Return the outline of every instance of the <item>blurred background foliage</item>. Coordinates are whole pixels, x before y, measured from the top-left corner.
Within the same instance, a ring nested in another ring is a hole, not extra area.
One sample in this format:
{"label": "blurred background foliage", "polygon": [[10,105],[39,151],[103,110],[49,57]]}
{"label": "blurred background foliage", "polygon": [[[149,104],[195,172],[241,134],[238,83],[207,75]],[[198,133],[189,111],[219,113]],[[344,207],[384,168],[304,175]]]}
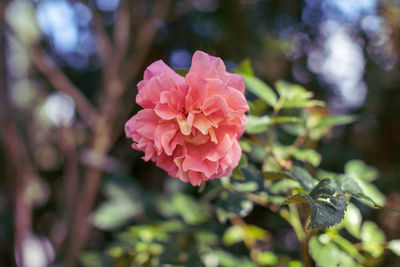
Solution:
{"label": "blurred background foliage", "polygon": [[[133,0],[3,0],[0,4],[1,19],[0,64],[0,106],[2,142],[0,148],[0,266],[41,266],[51,265],[118,266],[301,266],[305,242],[312,258],[319,266],[399,266],[400,243],[395,240],[400,238],[400,136],[400,80],[398,58],[400,54],[400,2],[396,0],[309,0],[301,1],[279,0]],[[229,71],[237,71],[245,77],[250,108],[248,125],[241,143],[245,156],[232,177],[211,181],[199,189],[171,178],[151,163],[144,162],[139,152],[132,150],[123,133],[123,123],[140,108],[135,106],[136,84],[141,79],[145,66],[161,58],[174,69],[183,70],[190,68],[191,56],[196,49],[223,58]],[[307,180],[311,189],[320,179],[341,174],[356,181],[364,193],[383,208],[373,209],[371,203],[351,199],[343,222],[328,230],[314,231],[311,238],[302,228],[306,221],[301,206],[279,207],[292,194],[309,192]]]}

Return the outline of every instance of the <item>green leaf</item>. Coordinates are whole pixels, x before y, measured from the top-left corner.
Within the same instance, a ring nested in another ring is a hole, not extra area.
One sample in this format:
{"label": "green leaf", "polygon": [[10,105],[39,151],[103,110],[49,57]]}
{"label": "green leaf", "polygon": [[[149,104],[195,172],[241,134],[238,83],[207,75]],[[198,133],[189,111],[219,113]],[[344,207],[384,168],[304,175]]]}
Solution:
{"label": "green leaf", "polygon": [[378,227],[374,222],[368,221],[362,225],[361,230],[361,234],[362,246],[364,250],[370,253],[372,257],[376,258],[382,255],[384,250],[383,246],[385,241],[385,237],[384,234]]}
{"label": "green leaf", "polygon": [[187,195],[181,193],[179,194],[175,194],[172,199],[172,205],[176,211],[183,219],[186,223],[191,224],[198,224],[203,222],[207,220],[208,216],[208,207],[200,204],[192,198]]}
{"label": "green leaf", "polygon": [[352,257],[356,259],[358,260],[356,261],[362,262],[364,259],[362,255],[359,252],[356,246],[353,244],[347,239],[341,236],[338,232],[334,231],[329,231],[328,233],[333,242],[335,242],[341,249],[345,251]]}
{"label": "green leaf", "polygon": [[304,122],[302,118],[290,116],[281,116],[277,117],[271,118],[270,122],[271,126],[273,124],[290,123],[302,123]]}
{"label": "green leaf", "polygon": [[270,124],[270,118],[267,116],[262,116],[262,117],[251,115],[247,115],[247,124],[245,125],[245,129],[247,133],[251,133],[255,134],[265,132],[268,128]]}
{"label": "green leaf", "polygon": [[242,227],[237,225],[233,225],[226,230],[223,236],[223,243],[228,246],[230,246],[239,242],[243,241],[245,237],[245,229]]}
{"label": "green leaf", "polygon": [[350,202],[349,201],[347,208],[344,218],[343,223],[344,228],[351,234],[356,237],[360,239],[360,229],[362,220],[362,216],[360,211],[355,205]]}
{"label": "green leaf", "polygon": [[245,125],[245,129],[247,133],[251,133],[255,134],[260,133],[267,131],[270,126],[272,125],[286,123],[299,123],[303,122],[301,118],[296,117],[286,116],[271,118],[270,117],[266,115],[261,117],[259,116],[251,115],[247,115],[247,124]]}
{"label": "green leaf", "polygon": [[282,99],[283,99],[282,108],[299,108],[315,106],[324,106],[324,102],[317,100],[311,100],[313,93],[309,91],[298,85],[293,84],[283,81],[277,81],[275,85],[278,92]]}
{"label": "green leaf", "polygon": [[249,102],[249,106],[250,110],[249,109],[249,114],[256,115],[261,115],[268,107],[267,103],[266,103],[262,100],[258,98],[257,99],[251,102]]}
{"label": "green leaf", "polygon": [[277,104],[277,97],[273,90],[265,83],[261,80],[256,77],[243,74],[242,74],[246,88],[258,97],[263,100],[268,104],[273,107]]}
{"label": "green leaf", "polygon": [[300,161],[307,162],[316,167],[320,164],[321,160],[321,156],[319,153],[312,149],[297,149],[293,151],[292,154],[296,159]]}
{"label": "green leaf", "polygon": [[[318,140],[324,136],[330,131],[332,127],[336,126],[350,123],[354,121],[354,117],[345,115],[332,115],[334,116],[323,117],[319,117],[319,121],[315,123],[315,121],[313,120],[308,120],[308,123],[309,122],[307,126],[308,130],[308,135],[311,139],[316,140]],[[314,125],[309,125],[312,124]]]}
{"label": "green leaf", "polygon": [[343,192],[339,186],[331,179],[324,179],[313,188],[309,195],[301,193],[293,196],[284,202],[283,205],[298,202],[303,203],[307,203],[311,210],[311,221],[308,227],[310,229],[327,228],[332,226],[340,222],[344,217],[344,213],[346,209],[346,200]]}
{"label": "green leaf", "polygon": [[366,181],[371,182],[377,179],[379,174],[376,168],[369,166],[362,161],[360,160],[352,160],[348,162],[347,162],[345,166],[345,173],[351,176],[354,176],[361,180],[365,180]]}
{"label": "green leaf", "polygon": [[395,239],[397,240],[391,240],[388,244],[388,249],[390,250],[398,256],[400,257],[400,239]]}
{"label": "green leaf", "polygon": [[262,179],[260,179],[261,175],[254,165],[249,165],[248,167],[244,168],[241,169],[241,173],[243,174],[244,179],[242,180],[232,181],[232,184],[235,190],[239,192],[252,192],[256,191],[260,188],[263,188],[264,184]]}
{"label": "green leaf", "polygon": [[352,116],[344,115],[333,115],[325,117],[324,117],[312,128],[314,129],[327,128],[331,128],[335,126],[347,124],[351,123],[356,119]]}
{"label": "green leaf", "polygon": [[243,153],[242,153],[238,166],[233,170],[232,177],[239,180],[244,180],[245,178],[242,173],[241,168],[246,168],[248,165],[248,161],[246,155]]}
{"label": "green leaf", "polygon": [[249,140],[244,138],[241,138],[240,142],[239,140],[239,144],[241,148],[244,152],[250,152],[251,150],[251,144]]}
{"label": "green leaf", "polygon": [[123,182],[128,184],[119,184],[119,183],[115,181],[109,181],[104,184],[103,189],[104,194],[108,197],[108,200],[100,205],[93,214],[92,217],[93,224],[98,228],[104,230],[112,230],[117,228],[125,224],[128,220],[133,218],[141,212],[142,212],[142,208],[141,203],[138,198],[137,193],[134,189],[132,185],[128,182],[124,180]]}
{"label": "green leaf", "polygon": [[266,238],[269,234],[269,232],[255,225],[248,224],[244,227],[245,231],[245,236],[247,239],[256,240],[262,240]]}
{"label": "green leaf", "polygon": [[286,193],[291,190],[295,188],[301,188],[301,186],[299,182],[291,179],[283,179],[271,185],[270,190],[272,194],[275,194]]}
{"label": "green leaf", "polygon": [[268,235],[269,235],[268,231],[265,230],[257,226],[247,224],[249,225],[242,226],[238,225],[234,225],[230,227],[226,230],[224,234],[223,239],[224,244],[229,246],[237,243],[246,240],[250,242],[254,242],[257,240],[262,240]]}
{"label": "green leaf", "polygon": [[277,264],[279,260],[278,257],[272,252],[268,251],[266,252],[262,252],[257,255],[257,260],[258,264],[265,266],[266,265],[273,265],[273,266]]}
{"label": "green leaf", "polygon": [[361,265],[356,261],[347,253],[341,249],[333,242],[328,234],[320,234],[322,235],[310,237],[309,246],[310,254],[318,266],[323,267],[333,267],[342,266],[357,267]]}
{"label": "green leaf", "polygon": [[234,72],[239,74],[244,75],[254,76],[254,73],[250,63],[250,60],[247,58],[241,62]]}
{"label": "green leaf", "polygon": [[289,173],[284,171],[266,171],[268,172],[263,172],[263,177],[268,180],[274,181],[286,178],[292,179],[296,179]]}
{"label": "green leaf", "polygon": [[320,242],[318,236],[313,236],[309,241],[309,248],[310,254],[318,266],[325,267],[329,267],[338,266],[338,262],[339,250],[337,246],[329,241],[325,243]]}
{"label": "green leaf", "polygon": [[314,179],[305,169],[297,166],[295,166],[291,168],[290,171],[291,172],[293,177],[301,184],[302,188],[308,192],[310,192],[314,186],[318,183],[318,180]]}
{"label": "green leaf", "polygon": [[249,259],[242,257],[236,257],[229,253],[221,250],[214,250],[202,256],[203,264],[207,267],[219,266],[224,267],[234,267],[238,266],[245,267],[256,267],[256,264],[254,263]]}
{"label": "green leaf", "polygon": [[190,71],[187,69],[174,69],[175,72],[180,75],[184,77],[185,75],[186,77],[186,74]]}
{"label": "green leaf", "polygon": [[334,179],[339,186],[341,187],[344,192],[349,193],[354,197],[368,201],[370,206],[376,208],[380,207],[380,205],[378,204],[372,199],[367,195],[365,194],[361,186],[359,185],[363,184],[363,187],[367,187],[371,185],[359,180],[353,176],[345,175],[339,175],[334,178]]}

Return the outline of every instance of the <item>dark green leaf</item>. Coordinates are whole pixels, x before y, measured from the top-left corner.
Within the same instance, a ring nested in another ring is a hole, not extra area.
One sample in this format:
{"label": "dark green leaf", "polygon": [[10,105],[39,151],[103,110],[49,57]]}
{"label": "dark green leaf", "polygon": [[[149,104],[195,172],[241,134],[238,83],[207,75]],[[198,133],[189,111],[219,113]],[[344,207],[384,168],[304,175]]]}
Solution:
{"label": "dark green leaf", "polygon": [[287,204],[299,202],[302,203],[308,203],[311,210],[311,221],[309,227],[311,229],[326,228],[330,227],[339,222],[343,219],[346,208],[346,200],[343,192],[339,186],[331,179],[324,179],[317,185],[313,188],[309,195],[301,193],[293,196],[283,203],[284,205]]}
{"label": "dark green leaf", "polygon": [[238,165],[234,170],[232,174],[232,177],[239,180],[243,180],[245,179],[242,173],[241,168],[246,168],[248,165],[248,161],[246,155],[243,153],[242,152],[241,158]]}
{"label": "dark green leaf", "polygon": [[252,211],[254,205],[252,201],[251,201],[240,193],[232,192],[228,192],[226,191],[221,193],[221,196],[216,203],[217,207],[216,212],[218,218],[221,223],[225,223],[227,220],[236,216],[245,217]]}
{"label": "dark green leaf", "polygon": [[187,69],[174,69],[175,72],[182,76],[186,76],[186,74],[190,71]]}

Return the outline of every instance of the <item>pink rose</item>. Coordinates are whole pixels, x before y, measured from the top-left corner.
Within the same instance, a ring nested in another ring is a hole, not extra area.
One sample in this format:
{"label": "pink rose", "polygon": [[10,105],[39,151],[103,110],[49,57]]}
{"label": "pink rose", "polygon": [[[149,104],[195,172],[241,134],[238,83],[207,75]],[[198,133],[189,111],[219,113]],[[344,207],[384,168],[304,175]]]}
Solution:
{"label": "pink rose", "polygon": [[244,96],[245,87],[241,75],[228,73],[222,60],[197,50],[193,55],[191,68],[185,77],[178,75],[161,60],[152,63],[144,72],[144,79],[138,83],[138,94],[135,101],[144,108],[131,118],[125,125],[126,136],[134,141],[132,147],[145,153],[143,159],[155,161],[157,166],[167,171],[170,176],[177,177],[184,182],[189,182],[193,185],[200,185],[202,181],[231,175],[233,169],[237,166],[241,156],[241,149],[237,140],[243,133],[246,120],[244,114],[248,109],[248,105]]}

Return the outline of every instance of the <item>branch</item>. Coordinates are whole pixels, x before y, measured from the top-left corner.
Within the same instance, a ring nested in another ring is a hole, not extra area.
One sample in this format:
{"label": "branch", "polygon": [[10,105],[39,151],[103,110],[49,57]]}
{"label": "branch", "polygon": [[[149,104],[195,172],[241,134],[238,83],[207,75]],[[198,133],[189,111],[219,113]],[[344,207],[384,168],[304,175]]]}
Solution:
{"label": "branch", "polygon": [[111,57],[113,53],[113,48],[112,43],[103,24],[101,17],[101,15],[97,9],[96,7],[92,8],[88,0],[82,0],[81,2],[89,7],[93,15],[91,23],[96,31],[95,32],[95,36],[97,41],[98,49],[99,54],[103,62],[108,62],[108,61]]}
{"label": "branch", "polygon": [[[0,30],[0,127],[0,136],[3,142],[4,151],[7,156],[5,160],[6,162],[6,173],[11,190],[10,194],[13,198],[14,208],[14,246],[16,251],[15,255],[16,259],[20,266],[24,266],[23,257],[23,241],[29,234],[31,230],[31,218],[32,204],[26,200],[25,191],[31,179],[37,178],[37,174],[29,158],[28,153],[18,133],[13,110],[7,92],[8,91],[6,79],[5,56],[5,40],[4,31]],[[0,29],[4,29],[2,19],[0,19]],[[2,15],[4,6],[0,4],[0,11]]]}
{"label": "branch", "polygon": [[[101,115],[95,124],[93,142],[90,152],[98,162],[102,161],[113,145],[113,140],[114,120],[121,104],[121,98],[128,83],[135,77],[148,53],[151,43],[158,29],[158,25],[157,21],[165,16],[168,11],[169,1],[163,0],[158,0],[154,6],[153,13],[150,17],[139,30],[134,48],[135,50],[132,58],[126,61],[131,67],[127,78],[121,78],[118,70],[120,66],[116,65],[120,63],[118,58],[123,59],[125,55],[124,49],[127,45],[129,40],[127,36],[123,36],[125,32],[129,29],[126,25],[129,20],[128,18],[121,18],[120,23],[125,25],[120,33],[118,28],[115,33],[117,49],[121,49],[121,54],[105,66],[104,77],[104,86],[106,89],[106,99],[104,103],[101,107]],[[84,182],[82,190],[78,200],[80,204],[76,208],[70,231],[70,240],[67,249],[65,266],[69,267],[75,265],[80,253],[86,242],[89,234],[90,226],[88,220],[88,216],[96,198],[102,176],[102,170],[93,166],[87,168]],[[126,11],[120,11],[122,16]],[[119,8],[125,8],[122,4]],[[125,71],[126,67],[121,69]]]}
{"label": "branch", "polygon": [[124,71],[123,75],[125,83],[127,84],[131,83],[136,76],[140,68],[141,68],[151,46],[151,44],[159,28],[160,24],[160,20],[163,20],[168,13],[170,5],[171,0],[158,0],[154,5],[153,10],[151,15],[144,23],[139,30],[137,35],[136,42],[134,46],[134,52],[131,57],[126,60],[123,68],[121,69]]}
{"label": "branch", "polygon": [[48,80],[53,87],[57,90],[65,93],[72,97],[75,102],[77,110],[82,118],[87,122],[89,126],[92,126],[99,116],[96,110],[89,101],[72,83],[66,76],[65,74],[56,67],[51,59],[46,55],[43,52],[37,45],[29,49],[29,55],[32,61],[36,67]]}

